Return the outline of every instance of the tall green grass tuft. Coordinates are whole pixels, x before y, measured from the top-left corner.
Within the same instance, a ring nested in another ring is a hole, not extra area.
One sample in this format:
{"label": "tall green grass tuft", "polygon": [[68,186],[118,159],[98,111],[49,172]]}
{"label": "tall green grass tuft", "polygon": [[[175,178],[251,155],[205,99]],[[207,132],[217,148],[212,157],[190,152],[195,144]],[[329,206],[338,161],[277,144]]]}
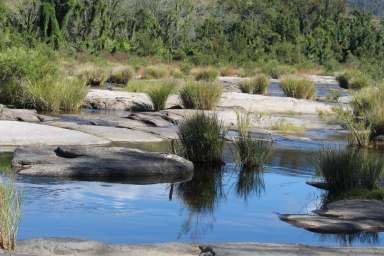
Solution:
{"label": "tall green grass tuft", "polygon": [[182,148],[183,155],[194,163],[205,164],[222,164],[222,156],[224,144],[223,127],[222,122],[218,120],[216,115],[209,116],[203,112],[198,112],[187,118],[178,126],[178,133]]}
{"label": "tall green grass tuft", "polygon": [[282,89],[286,96],[301,99],[312,99],[315,95],[316,89],[315,91],[315,86],[313,82],[309,80],[301,78],[287,77],[281,81],[282,87]]}
{"label": "tall green grass tuft", "polygon": [[194,77],[196,81],[205,81],[212,82],[216,80],[219,74],[218,70],[214,68],[200,68],[202,69],[197,69],[192,72]]}
{"label": "tall green grass tuft", "polygon": [[184,107],[188,109],[192,109],[211,110],[215,108],[219,101],[222,93],[222,88],[220,84],[209,82],[187,82],[187,84],[180,90],[179,95],[181,100]]}
{"label": "tall green grass tuft", "polygon": [[327,183],[327,187],[331,195],[335,196],[355,190],[373,191],[378,187],[378,183],[384,169],[384,165],[381,159],[371,157],[367,152],[363,152],[359,150],[323,149],[319,154],[317,162],[317,167],[318,171]]}
{"label": "tall green grass tuft", "polygon": [[143,72],[142,79],[159,79],[164,78],[168,76],[168,71],[166,67],[162,66],[149,66],[145,67]]}
{"label": "tall green grass tuft", "polygon": [[165,109],[166,102],[169,96],[175,89],[177,85],[175,82],[171,81],[166,81],[159,84],[152,86],[152,88],[148,90],[148,94],[151,100],[153,106],[153,110],[155,111],[159,111]]}
{"label": "tall green grass tuft", "polygon": [[29,82],[25,87],[25,99],[24,97],[25,104],[39,111],[44,112],[58,113],[61,112],[76,112],[80,110],[82,102],[87,93],[88,89],[84,81],[76,78],[61,78],[48,76],[43,79],[36,81]]}
{"label": "tall green grass tuft", "polygon": [[92,65],[88,65],[83,68],[84,69],[80,71],[79,77],[81,80],[85,80],[87,85],[99,87],[105,86],[104,85],[108,77],[108,71],[104,68]]}
{"label": "tall green grass tuft", "polygon": [[134,69],[132,67],[128,66],[124,66],[120,67],[117,67],[112,69],[111,73],[107,81],[111,83],[125,85],[132,79],[135,73]]}
{"label": "tall green grass tuft", "polygon": [[346,89],[361,89],[368,86],[370,82],[370,81],[369,77],[365,74],[358,70],[349,70],[339,75],[335,78],[338,82],[340,87]]}
{"label": "tall green grass tuft", "polygon": [[21,216],[21,196],[20,192],[16,190],[15,183],[15,177],[10,177],[0,185],[0,238],[0,248],[10,251],[14,250],[16,245],[16,240],[18,231],[19,223]]}
{"label": "tall green grass tuft", "polygon": [[240,82],[239,85],[240,90],[244,93],[262,94],[266,94],[269,84],[269,79],[264,75],[259,75],[249,80],[245,80]]}
{"label": "tall green grass tuft", "polygon": [[239,135],[235,143],[237,153],[239,161],[243,167],[252,168],[261,168],[269,156],[271,151],[269,142],[262,141],[258,141],[252,138],[251,133],[250,135],[251,118],[249,113],[243,114],[237,113],[237,126],[239,133]]}

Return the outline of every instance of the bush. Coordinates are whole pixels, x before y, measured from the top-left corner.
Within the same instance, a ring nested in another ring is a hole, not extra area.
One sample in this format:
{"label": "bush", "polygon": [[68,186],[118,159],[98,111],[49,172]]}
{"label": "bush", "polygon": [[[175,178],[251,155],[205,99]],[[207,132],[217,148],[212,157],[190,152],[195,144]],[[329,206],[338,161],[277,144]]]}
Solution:
{"label": "bush", "polygon": [[250,129],[250,124],[251,120],[249,114],[241,114],[237,113],[237,126],[239,133],[239,135],[235,143],[237,153],[239,160],[243,167],[254,168],[262,168],[266,160],[270,153],[270,143],[263,141],[258,141],[253,139],[249,131]]}
{"label": "bush", "polygon": [[282,89],[286,96],[301,99],[311,99],[314,97],[316,89],[315,88],[314,82],[311,81],[306,79],[300,78],[286,78],[281,81],[282,87]]}
{"label": "bush", "polygon": [[185,157],[195,163],[214,164],[222,164],[222,155],[224,143],[224,137],[222,133],[223,125],[218,119],[216,115],[209,116],[202,112],[198,112],[189,117],[180,124],[178,130],[179,138],[182,146],[183,154]]}
{"label": "bush", "polygon": [[119,67],[112,69],[111,73],[108,79],[108,82],[117,84],[126,85],[133,77],[135,73],[134,69],[132,67],[128,66]]}
{"label": "bush", "polygon": [[164,78],[168,76],[168,70],[165,68],[167,67],[159,66],[148,66],[144,68],[143,72],[142,79],[159,79]]}
{"label": "bush", "polygon": [[165,109],[166,102],[167,100],[169,95],[173,92],[176,87],[176,85],[174,82],[170,81],[171,82],[163,82],[159,84],[155,85],[150,89],[149,88],[148,94],[152,102],[154,111],[159,111]]}
{"label": "bush", "polygon": [[291,74],[295,72],[295,70],[294,68],[290,66],[284,65],[279,64],[277,61],[270,61],[262,66],[262,72],[266,74],[275,79],[279,79],[281,77],[285,75]]}
{"label": "bush", "polygon": [[187,82],[186,86],[183,87],[179,93],[183,106],[188,109],[195,109],[210,110],[216,107],[220,99],[222,91],[222,88],[220,84],[209,82]]}
{"label": "bush", "polygon": [[102,87],[106,81],[108,77],[108,72],[103,68],[91,65],[87,65],[80,71],[79,78],[85,81],[87,85],[93,86],[97,86]]}
{"label": "bush", "polygon": [[368,86],[370,81],[368,77],[363,73],[361,71],[355,70],[349,70],[339,75],[335,78],[338,82],[340,87],[346,89],[360,89]]}
{"label": "bush", "polygon": [[24,107],[25,84],[29,81],[32,82],[43,78],[48,74],[57,75],[58,71],[57,66],[47,55],[36,49],[14,48],[10,48],[0,52],[0,99],[3,104],[12,104],[18,107]]}
{"label": "bush", "polygon": [[264,94],[266,94],[269,84],[269,79],[264,75],[259,75],[249,80],[244,80],[240,82],[239,86],[240,90],[244,93]]}
{"label": "bush", "polygon": [[87,87],[84,81],[76,78],[65,78],[48,76],[43,79],[36,81],[30,82],[26,85],[25,98],[24,97],[25,104],[41,112],[51,112],[55,113],[64,112],[76,112],[80,110],[82,102],[87,93]]}
{"label": "bush", "polygon": [[327,187],[330,193],[331,194],[335,195],[357,189],[372,190],[376,189],[380,178],[384,168],[383,162],[377,158],[370,157],[366,152],[355,150],[324,149],[320,153],[317,162],[318,171],[327,183]]}
{"label": "bush", "polygon": [[196,81],[201,81],[201,80],[205,81],[209,81],[211,82],[216,80],[219,74],[217,70],[213,68],[200,68],[202,69],[197,69],[193,71],[193,75]]}

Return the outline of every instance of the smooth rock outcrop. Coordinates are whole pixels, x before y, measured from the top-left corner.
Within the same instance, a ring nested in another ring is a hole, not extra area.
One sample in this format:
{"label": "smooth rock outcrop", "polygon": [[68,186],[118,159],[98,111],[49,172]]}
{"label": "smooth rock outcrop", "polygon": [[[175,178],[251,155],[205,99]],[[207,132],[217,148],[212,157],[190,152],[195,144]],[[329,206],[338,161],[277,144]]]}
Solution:
{"label": "smooth rock outcrop", "polygon": [[14,153],[14,157],[12,161],[12,167],[18,174],[30,176],[38,176],[57,177],[74,178],[90,180],[94,180],[129,181],[136,180],[141,183],[146,183],[146,178],[152,179],[159,178],[155,183],[164,182],[173,182],[188,179],[193,175],[193,164],[189,161],[181,157],[172,154],[147,152],[139,150],[119,147],[25,147],[23,148],[17,148]]}
{"label": "smooth rock outcrop", "polygon": [[334,234],[343,233],[372,232],[384,231],[384,202],[373,200],[342,200],[328,204],[324,209],[313,211],[318,215],[294,214],[283,214],[279,215],[280,219],[293,225],[313,232],[322,233],[330,233]]}
{"label": "smooth rock outcrop", "polygon": [[34,145],[101,145],[110,143],[110,141],[105,139],[81,132],[40,124],[14,121],[0,121],[0,146],[11,146]]}
{"label": "smooth rock outcrop", "polygon": [[0,120],[13,121],[35,122],[40,122],[43,118],[39,116],[35,110],[21,109],[11,109],[6,107],[2,105],[0,105]]}

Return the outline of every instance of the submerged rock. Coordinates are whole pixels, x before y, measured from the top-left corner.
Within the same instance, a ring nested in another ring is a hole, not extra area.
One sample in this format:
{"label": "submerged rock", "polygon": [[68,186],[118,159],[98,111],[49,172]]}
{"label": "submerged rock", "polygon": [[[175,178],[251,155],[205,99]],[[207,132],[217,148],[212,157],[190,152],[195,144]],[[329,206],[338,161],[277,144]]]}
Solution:
{"label": "submerged rock", "polygon": [[139,150],[119,147],[27,147],[23,148],[17,148],[14,153],[14,157],[12,161],[12,167],[16,170],[18,174],[32,176],[62,177],[92,180],[130,181],[132,179],[139,182],[146,183],[172,182],[189,179],[193,173],[193,164],[188,160],[172,154],[147,152]]}
{"label": "submerged rock", "polygon": [[293,225],[313,232],[322,233],[333,233],[331,234],[344,233],[373,232],[384,231],[384,202],[375,200],[341,200],[326,205],[325,209],[313,211],[318,215],[296,214],[283,214],[279,215],[280,219]]}

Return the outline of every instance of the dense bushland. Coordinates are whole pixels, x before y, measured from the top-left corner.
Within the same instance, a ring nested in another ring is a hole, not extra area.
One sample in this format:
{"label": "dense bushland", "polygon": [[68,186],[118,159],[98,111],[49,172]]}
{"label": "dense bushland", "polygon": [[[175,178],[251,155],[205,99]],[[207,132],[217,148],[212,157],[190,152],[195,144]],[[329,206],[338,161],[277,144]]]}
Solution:
{"label": "dense bushland", "polygon": [[377,77],[383,76],[379,71],[383,64],[384,45],[383,24],[369,14],[360,10],[350,8],[344,0],[331,1],[327,0],[314,1],[294,0],[290,1],[280,0],[267,1],[261,0],[250,1],[214,0],[201,1],[187,0],[125,0],[28,0],[20,1],[2,0],[0,8],[0,50],[15,45],[33,47],[43,42],[56,49],[63,49],[69,53],[85,51],[92,53],[108,52],[113,53],[131,53],[143,56],[159,56],[168,60],[188,60],[196,64],[238,63],[246,65],[250,63],[271,63],[263,68],[263,72],[273,77],[278,77],[293,71],[285,64],[294,65],[301,63],[315,63],[324,65],[327,69],[338,66],[334,63],[346,63],[362,69]]}

